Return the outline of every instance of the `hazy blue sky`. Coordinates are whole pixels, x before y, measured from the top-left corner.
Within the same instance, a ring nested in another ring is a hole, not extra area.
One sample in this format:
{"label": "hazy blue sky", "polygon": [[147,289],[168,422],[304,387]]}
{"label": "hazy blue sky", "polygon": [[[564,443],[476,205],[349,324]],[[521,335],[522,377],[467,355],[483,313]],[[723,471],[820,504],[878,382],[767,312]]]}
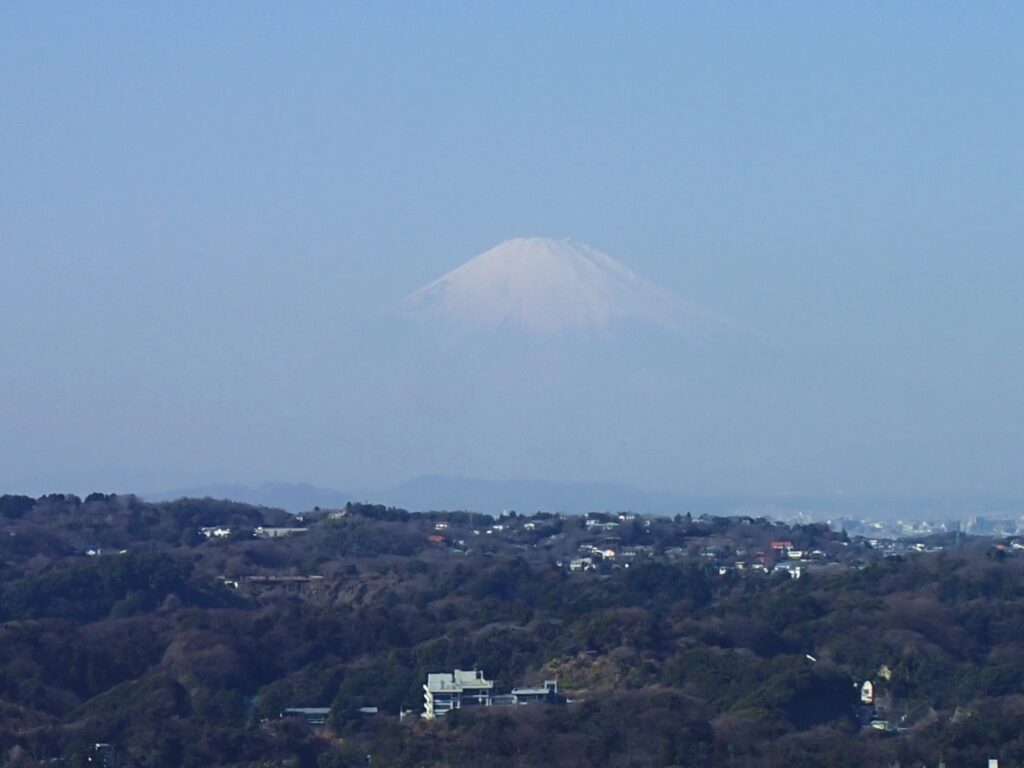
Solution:
{"label": "hazy blue sky", "polygon": [[[146,490],[217,481],[308,480],[341,488],[394,481],[419,472],[505,474],[500,459],[491,468],[409,459],[409,445],[364,462],[349,430],[362,406],[295,383],[328,375],[317,364],[325,356],[352,366],[337,331],[507,237],[538,234],[570,236],[599,248],[666,287],[738,319],[777,341],[804,382],[829,372],[812,398],[826,426],[781,449],[788,462],[751,452],[730,465],[727,451],[701,476],[623,466],[616,478],[582,460],[559,469],[568,479],[611,479],[706,492],[765,491],[1024,494],[1024,317],[1020,296],[1024,280],[1024,5],[1017,3],[144,3],[31,3],[0,4],[0,484],[10,490]],[[317,416],[315,394],[330,402],[330,418]]]}

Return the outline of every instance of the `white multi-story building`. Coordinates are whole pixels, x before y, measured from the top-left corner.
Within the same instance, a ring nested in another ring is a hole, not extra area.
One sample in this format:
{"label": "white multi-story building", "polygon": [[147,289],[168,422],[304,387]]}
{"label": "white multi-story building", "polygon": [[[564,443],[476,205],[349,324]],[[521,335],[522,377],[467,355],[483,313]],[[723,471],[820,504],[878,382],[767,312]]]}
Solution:
{"label": "white multi-story building", "polygon": [[483,672],[478,670],[469,671],[455,670],[453,674],[444,673],[428,674],[427,682],[424,686],[425,696],[424,718],[433,719],[452,710],[478,706],[511,707],[543,702],[556,703],[565,700],[559,696],[557,680],[546,680],[542,686],[513,688],[509,694],[494,694],[493,682],[485,679]]}
{"label": "white multi-story building", "polygon": [[427,682],[424,686],[424,710],[423,717],[430,719],[444,714],[454,709],[477,706],[491,706],[493,699],[493,682],[485,679],[482,671],[476,670],[468,671],[455,669],[454,673],[434,673],[428,674]]}
{"label": "white multi-story building", "polygon": [[254,536],[260,538],[278,538],[307,532],[309,528],[301,527],[277,527],[259,526],[253,532]]}

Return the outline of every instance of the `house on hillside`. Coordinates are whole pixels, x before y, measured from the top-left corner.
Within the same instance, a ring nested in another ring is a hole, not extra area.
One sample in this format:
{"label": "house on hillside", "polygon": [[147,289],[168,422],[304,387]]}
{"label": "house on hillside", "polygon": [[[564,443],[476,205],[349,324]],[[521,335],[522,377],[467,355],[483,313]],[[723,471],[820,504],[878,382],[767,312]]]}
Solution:
{"label": "house on hillside", "polygon": [[511,695],[516,705],[523,705],[533,703],[553,703],[558,701],[558,685],[556,680],[545,680],[543,686],[535,687],[521,687],[512,689]]}
{"label": "house on hillside", "polygon": [[327,728],[327,722],[330,712],[330,707],[290,707],[281,712],[281,718],[296,718],[302,720],[312,731],[321,731]]}
{"label": "house on hillside", "polygon": [[803,566],[789,562],[786,562],[775,565],[773,572],[785,573],[794,579],[799,579],[803,576],[804,570]]}
{"label": "house on hillside", "polygon": [[301,527],[274,527],[260,526],[254,529],[254,536],[258,538],[278,538],[307,532],[309,528]]}
{"label": "house on hillside", "polygon": [[482,706],[491,706],[493,697],[493,682],[486,679],[483,672],[479,670],[466,671],[457,669],[452,673],[429,673],[424,687],[424,718],[431,719],[444,714],[454,709]]}
{"label": "house on hillside", "polygon": [[513,688],[509,694],[494,694],[494,683],[486,678],[481,670],[456,670],[452,673],[429,673],[424,688],[424,710],[422,718],[433,719],[454,710],[475,707],[502,707],[519,706],[537,703],[550,703],[565,702],[564,697],[559,697],[557,680],[545,680],[542,686]]}

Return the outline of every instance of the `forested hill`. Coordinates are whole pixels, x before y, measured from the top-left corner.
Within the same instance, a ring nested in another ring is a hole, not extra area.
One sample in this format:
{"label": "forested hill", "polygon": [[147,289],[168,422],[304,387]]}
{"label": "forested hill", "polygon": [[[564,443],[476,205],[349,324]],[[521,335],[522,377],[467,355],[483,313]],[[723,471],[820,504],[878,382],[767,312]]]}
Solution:
{"label": "forested hill", "polygon": [[[567,517],[546,514],[493,517],[463,512],[413,513],[365,504],[302,515],[226,502],[189,499],[153,504],[129,496],[0,496],[0,764],[8,766],[317,766],[609,766],[618,768],[917,765],[978,766],[997,756],[1004,766],[1024,765],[1024,564],[1013,540],[956,537],[909,543],[864,541],[819,525],[793,526],[752,518],[647,518],[625,513]],[[566,702],[457,711],[431,721],[420,718],[427,673],[481,669],[500,691],[555,678]],[[329,708],[324,726],[282,713],[295,708]]]}

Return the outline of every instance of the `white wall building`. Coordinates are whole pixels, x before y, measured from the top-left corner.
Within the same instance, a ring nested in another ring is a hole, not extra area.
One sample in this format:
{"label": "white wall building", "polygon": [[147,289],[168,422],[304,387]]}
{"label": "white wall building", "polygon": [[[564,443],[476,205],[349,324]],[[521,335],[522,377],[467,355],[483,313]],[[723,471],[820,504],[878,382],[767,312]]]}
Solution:
{"label": "white wall building", "polygon": [[486,679],[483,672],[478,670],[469,671],[455,670],[453,674],[444,673],[428,674],[427,682],[424,686],[424,718],[433,719],[455,709],[480,706],[509,707],[543,702],[552,703],[560,701],[557,680],[545,680],[543,686],[513,688],[509,694],[494,694],[494,683]]}
{"label": "white wall building", "polygon": [[454,673],[430,673],[424,687],[424,718],[431,719],[444,714],[454,709],[476,706],[491,706],[493,699],[493,682],[485,679],[482,671],[476,670],[468,671],[455,669]]}
{"label": "white wall building", "polygon": [[302,527],[274,527],[260,526],[254,529],[254,536],[261,538],[278,538],[295,534],[299,534],[308,531],[308,528]]}

